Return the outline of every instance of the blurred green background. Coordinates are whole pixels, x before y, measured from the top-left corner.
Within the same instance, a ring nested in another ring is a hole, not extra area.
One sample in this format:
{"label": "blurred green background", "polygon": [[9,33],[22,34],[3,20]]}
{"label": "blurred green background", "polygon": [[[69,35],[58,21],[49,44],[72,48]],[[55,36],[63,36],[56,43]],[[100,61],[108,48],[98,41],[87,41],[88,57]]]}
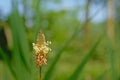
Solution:
{"label": "blurred green background", "polygon": [[40,80],[39,75],[39,69],[35,63],[35,55],[32,47],[32,43],[36,41],[36,37],[40,29],[45,34],[46,40],[53,42],[49,47],[53,50],[47,55],[48,64],[43,66],[42,67],[42,80],[120,80],[120,0],[0,0],[0,80]]}

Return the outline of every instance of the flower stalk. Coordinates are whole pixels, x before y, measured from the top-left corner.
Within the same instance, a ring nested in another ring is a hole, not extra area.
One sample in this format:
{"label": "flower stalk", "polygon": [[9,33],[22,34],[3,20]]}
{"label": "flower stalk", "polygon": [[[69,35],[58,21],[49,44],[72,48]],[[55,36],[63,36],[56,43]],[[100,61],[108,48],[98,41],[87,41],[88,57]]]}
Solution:
{"label": "flower stalk", "polygon": [[37,42],[35,43],[33,43],[33,48],[35,52],[35,60],[36,64],[39,68],[40,78],[40,80],[42,80],[42,66],[48,63],[47,62],[46,56],[49,51],[51,51],[51,49],[47,46],[52,43],[48,41],[46,42],[44,34],[43,35],[42,31],[40,31],[37,38]]}

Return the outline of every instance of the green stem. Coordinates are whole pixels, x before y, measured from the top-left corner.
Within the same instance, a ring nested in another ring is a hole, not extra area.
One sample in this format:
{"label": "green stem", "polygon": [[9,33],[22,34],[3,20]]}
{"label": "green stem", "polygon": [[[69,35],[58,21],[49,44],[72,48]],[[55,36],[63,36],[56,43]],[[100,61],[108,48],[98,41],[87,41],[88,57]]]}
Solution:
{"label": "green stem", "polygon": [[39,68],[40,80],[42,80],[42,67]]}

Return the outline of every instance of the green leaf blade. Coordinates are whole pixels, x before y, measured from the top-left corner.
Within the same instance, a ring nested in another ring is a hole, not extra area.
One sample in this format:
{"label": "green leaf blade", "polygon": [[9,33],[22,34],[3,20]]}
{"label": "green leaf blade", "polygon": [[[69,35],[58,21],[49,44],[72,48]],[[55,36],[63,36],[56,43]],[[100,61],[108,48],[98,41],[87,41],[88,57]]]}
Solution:
{"label": "green leaf blade", "polygon": [[98,45],[101,41],[101,36],[92,48],[85,57],[82,61],[78,66],[71,76],[70,76],[69,80],[77,80],[83,69],[85,65],[91,57]]}

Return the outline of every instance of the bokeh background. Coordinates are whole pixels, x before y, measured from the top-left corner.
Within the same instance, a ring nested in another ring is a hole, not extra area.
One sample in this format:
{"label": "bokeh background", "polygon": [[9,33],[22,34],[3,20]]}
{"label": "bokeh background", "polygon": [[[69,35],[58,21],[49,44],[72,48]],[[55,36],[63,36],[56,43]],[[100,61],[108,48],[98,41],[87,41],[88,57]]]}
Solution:
{"label": "bokeh background", "polygon": [[120,80],[120,0],[0,0],[0,80],[40,80],[40,76],[39,67],[36,66],[35,61],[35,55],[32,47],[32,43],[36,41],[36,37],[40,29],[45,34],[46,40],[53,42],[49,47],[53,50],[47,54],[47,59],[49,64],[42,66],[42,80]]}

